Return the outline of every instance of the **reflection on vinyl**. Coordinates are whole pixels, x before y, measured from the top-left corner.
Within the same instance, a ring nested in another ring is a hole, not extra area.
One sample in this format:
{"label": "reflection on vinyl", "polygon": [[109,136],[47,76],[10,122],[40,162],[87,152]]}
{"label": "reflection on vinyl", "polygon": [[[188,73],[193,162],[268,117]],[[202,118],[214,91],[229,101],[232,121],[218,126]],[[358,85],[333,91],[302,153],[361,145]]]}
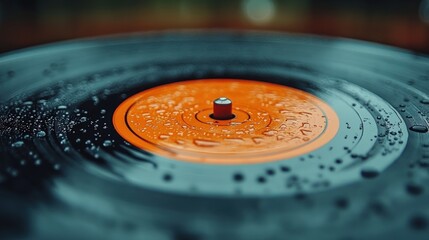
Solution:
{"label": "reflection on vinyl", "polygon": [[429,174],[429,58],[402,50],[364,42],[270,33],[184,32],[134,35],[65,42],[33,48],[0,56],[1,105],[0,110],[0,195],[0,237],[7,239],[145,239],[426,239],[429,233],[428,180]]}

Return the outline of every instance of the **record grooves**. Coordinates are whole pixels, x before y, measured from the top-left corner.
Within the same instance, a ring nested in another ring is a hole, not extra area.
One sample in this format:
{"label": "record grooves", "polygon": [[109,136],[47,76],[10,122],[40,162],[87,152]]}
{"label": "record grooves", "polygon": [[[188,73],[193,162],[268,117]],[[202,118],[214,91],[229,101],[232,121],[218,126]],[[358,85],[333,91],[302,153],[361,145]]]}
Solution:
{"label": "record grooves", "polygon": [[[136,239],[146,236],[150,239],[354,239],[424,239],[428,236],[429,210],[427,206],[429,153],[428,115],[429,111],[429,58],[402,50],[364,42],[270,33],[193,32],[132,35],[65,42],[25,50],[0,56],[1,107],[0,112],[0,192],[4,201],[0,207],[0,220],[11,224],[1,227],[1,235],[13,239],[55,239],[67,233],[75,238]],[[214,101],[222,97],[231,101],[230,110],[220,110]]]}

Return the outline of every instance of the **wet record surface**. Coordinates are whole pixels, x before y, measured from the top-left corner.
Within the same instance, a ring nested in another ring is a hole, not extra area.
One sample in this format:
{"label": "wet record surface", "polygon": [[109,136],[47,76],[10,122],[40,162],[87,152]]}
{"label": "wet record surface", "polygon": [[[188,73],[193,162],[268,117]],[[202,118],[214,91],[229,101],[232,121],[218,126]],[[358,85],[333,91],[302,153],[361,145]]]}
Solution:
{"label": "wet record surface", "polygon": [[[258,81],[231,79],[199,79],[201,80],[183,81],[149,89],[133,96],[122,103],[115,111],[113,121],[116,130],[124,139],[145,150],[174,159],[206,164],[249,164],[286,159],[305,154],[319,148],[329,142],[337,133],[339,125],[338,117],[332,108],[314,96],[294,88]],[[225,98],[231,109],[224,118],[216,119],[214,100],[219,96],[230,96],[231,99]]]}
{"label": "wet record surface", "polygon": [[[93,238],[118,239],[179,239],[426,239],[429,234],[429,133],[429,58],[396,48],[359,41],[267,33],[190,32],[186,33],[165,32],[71,41],[28,49],[0,56],[0,198],[0,235],[8,239],[84,239]],[[229,97],[233,103],[233,119],[217,120],[210,117],[212,101],[218,97]],[[307,147],[327,135],[316,147]],[[124,110],[117,116],[119,106],[125,106]],[[162,90],[174,86],[174,92]],[[124,134],[119,126],[130,132]]]}

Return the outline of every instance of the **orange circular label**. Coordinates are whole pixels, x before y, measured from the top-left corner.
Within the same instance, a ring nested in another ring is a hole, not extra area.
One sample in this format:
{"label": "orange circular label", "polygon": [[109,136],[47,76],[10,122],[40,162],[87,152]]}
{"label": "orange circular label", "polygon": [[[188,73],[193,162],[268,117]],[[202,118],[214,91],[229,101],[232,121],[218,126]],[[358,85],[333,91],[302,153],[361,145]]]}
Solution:
{"label": "orange circular label", "polygon": [[[232,79],[204,79],[171,83],[148,89],[130,97],[118,106],[113,116],[113,123],[116,130],[124,139],[135,146],[155,154],[178,160],[193,162],[213,164],[241,164],[258,163],[285,159],[308,153],[322,146],[331,140],[337,132],[339,127],[339,121],[337,115],[331,107],[320,99],[311,94],[298,89],[281,85],[256,81]],[[228,97],[232,102],[232,110],[234,118],[227,120],[217,120],[212,118],[214,100],[220,97]]]}

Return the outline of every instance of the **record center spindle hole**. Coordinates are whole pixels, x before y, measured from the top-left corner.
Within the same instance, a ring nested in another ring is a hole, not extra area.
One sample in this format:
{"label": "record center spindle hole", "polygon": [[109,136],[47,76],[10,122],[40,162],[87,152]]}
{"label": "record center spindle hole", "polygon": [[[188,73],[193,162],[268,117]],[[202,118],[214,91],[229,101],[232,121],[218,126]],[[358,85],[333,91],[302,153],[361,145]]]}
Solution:
{"label": "record center spindle hole", "polygon": [[213,113],[209,115],[212,119],[219,120],[229,120],[234,118],[235,116],[232,112],[232,102],[229,98],[223,97],[219,97],[213,101]]}

